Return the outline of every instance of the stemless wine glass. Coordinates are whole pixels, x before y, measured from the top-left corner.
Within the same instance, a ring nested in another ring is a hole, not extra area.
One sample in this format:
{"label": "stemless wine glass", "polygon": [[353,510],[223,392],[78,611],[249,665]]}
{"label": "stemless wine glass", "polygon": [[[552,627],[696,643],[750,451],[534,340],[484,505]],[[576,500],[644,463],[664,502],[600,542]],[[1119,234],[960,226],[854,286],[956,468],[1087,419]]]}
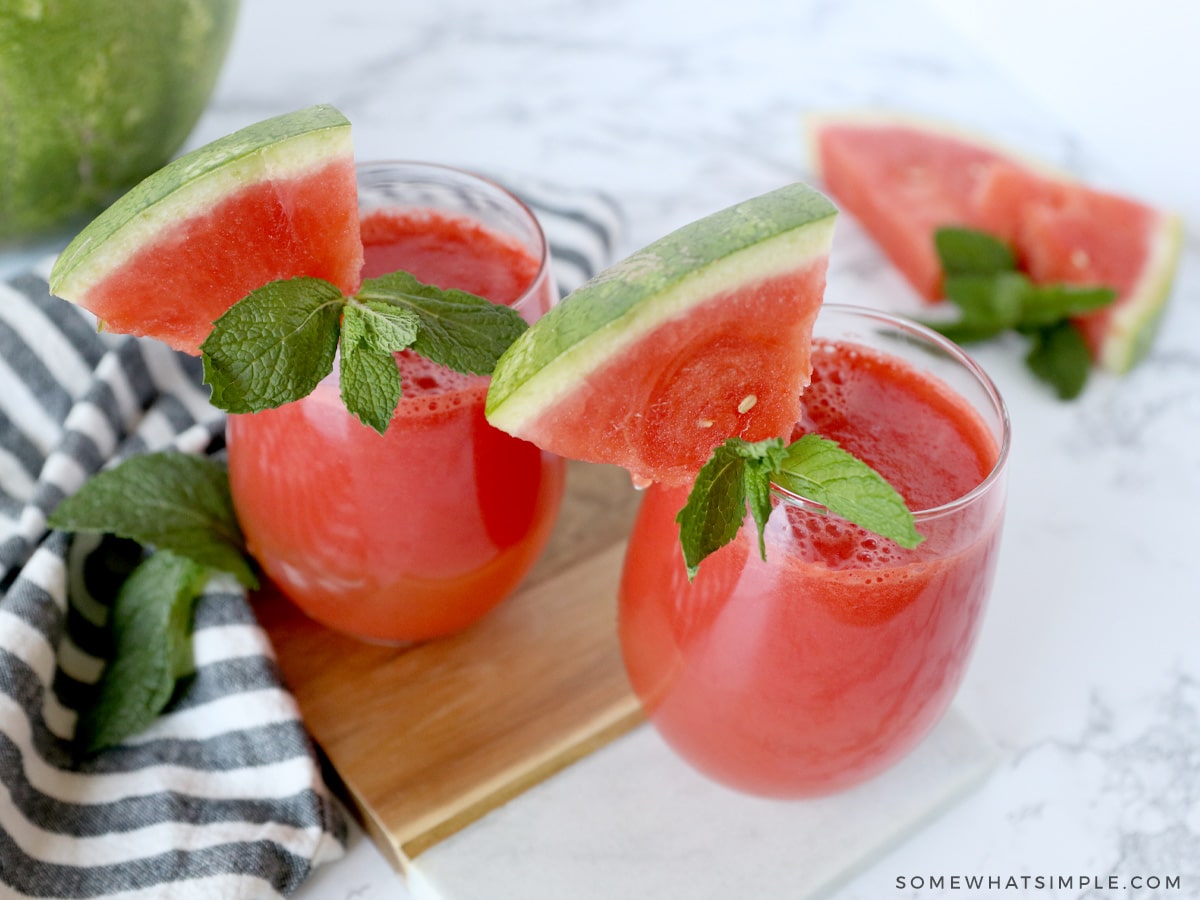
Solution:
{"label": "stemless wine glass", "polygon": [[943,714],[960,683],[991,588],[1002,528],[1010,424],[1004,403],[988,376],[957,346],[922,326],[870,309],[828,304],[816,319],[812,383],[804,395],[804,415],[795,433],[819,432],[869,462],[899,490],[913,510],[923,543],[909,551],[840,519],[816,504],[774,486],[765,537],[766,561],[760,559],[754,523],[747,518],[735,541],[703,561],[693,582],[687,580],[675,519],[689,489],[652,486],[645,494],[631,535],[620,590],[619,635],[628,675],[650,718],[669,745],[698,770],[736,790],[776,797],[804,797],[834,792],[867,779],[897,762],[927,734]]}
{"label": "stemless wine glass", "polygon": [[[397,355],[404,394],[383,436],[356,420],[340,401],[337,368],[307,397],[274,410],[230,416],[227,429],[229,472],[234,502],[251,552],[283,593],[314,619],[337,630],[376,642],[403,643],[424,640],[463,630],[513,592],[545,546],[560,506],[565,480],[565,461],[490,427],[483,414],[488,377],[457,374],[405,350]],[[400,269],[441,288],[464,290],[513,307],[532,323],[556,302],[547,243],[535,216],[521,201],[493,182],[457,169],[416,162],[376,162],[357,167],[366,279]]]}

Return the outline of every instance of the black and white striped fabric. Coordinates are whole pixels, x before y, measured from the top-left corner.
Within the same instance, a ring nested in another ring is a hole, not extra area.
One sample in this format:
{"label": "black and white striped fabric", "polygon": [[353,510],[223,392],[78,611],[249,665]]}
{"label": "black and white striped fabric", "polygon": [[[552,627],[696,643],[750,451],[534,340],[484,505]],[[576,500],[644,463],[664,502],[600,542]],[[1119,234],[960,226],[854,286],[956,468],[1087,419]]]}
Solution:
{"label": "black and white striped fabric", "polygon": [[[119,566],[129,549],[121,541],[47,531],[46,518],[60,500],[78,489],[92,473],[132,454],[170,448],[203,455],[223,452],[224,416],[209,405],[198,361],[152,341],[99,333],[91,316],[47,293],[48,261],[0,286],[0,897],[79,898],[269,898],[292,894],[313,868],[344,853],[345,815],[322,779],[320,763],[244,591],[233,580],[212,582],[196,608],[193,674],[183,681],[163,716],[128,743],[83,760],[73,755],[71,740],[78,709],[103,671],[104,625]],[[521,181],[513,185],[542,221],[551,245],[559,287],[569,291],[614,257],[620,222],[615,208],[604,196]]]}

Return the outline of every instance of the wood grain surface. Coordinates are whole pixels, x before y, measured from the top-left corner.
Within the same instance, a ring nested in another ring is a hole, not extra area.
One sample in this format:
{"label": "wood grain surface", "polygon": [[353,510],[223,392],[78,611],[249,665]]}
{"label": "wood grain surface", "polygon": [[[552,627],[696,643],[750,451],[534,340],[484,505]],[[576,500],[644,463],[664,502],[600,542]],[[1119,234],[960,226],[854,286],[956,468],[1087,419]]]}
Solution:
{"label": "wood grain surface", "polygon": [[573,462],[569,464],[566,497],[550,544],[521,589],[483,620],[460,635],[407,648],[377,646],[340,635],[311,621],[269,587],[256,599],[259,618],[272,639],[285,680],[297,698],[307,726],[333,768],[333,780],[382,851],[400,872],[418,853],[640,722],[642,714],[625,677],[616,636],[616,597],[625,540],[638,501],[624,470]]}

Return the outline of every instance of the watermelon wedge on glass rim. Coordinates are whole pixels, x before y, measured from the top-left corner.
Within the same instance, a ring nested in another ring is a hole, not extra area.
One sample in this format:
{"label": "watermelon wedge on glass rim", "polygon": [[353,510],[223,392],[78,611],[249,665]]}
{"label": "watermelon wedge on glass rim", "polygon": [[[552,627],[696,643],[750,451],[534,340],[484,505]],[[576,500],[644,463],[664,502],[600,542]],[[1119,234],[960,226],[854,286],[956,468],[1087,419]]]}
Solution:
{"label": "watermelon wedge on glass rim", "polygon": [[959,226],[987,232],[1013,246],[1020,268],[1037,284],[1061,283],[1112,288],[1118,296],[1112,305],[1074,319],[1095,361],[1116,373],[1127,371],[1147,352],[1169,295],[1180,252],[1182,229],[1179,217],[1127,198],[1100,191],[1042,163],[950,125],[889,113],[856,112],[813,114],[806,123],[812,161],[830,194],[861,223],[921,296],[931,302],[941,298],[942,272],[932,236],[940,226]]}
{"label": "watermelon wedge on glass rim", "polygon": [[303,276],[322,278],[353,294],[360,282],[362,257],[350,123],[332,106],[318,105],[258,122],[180,157],[145,179],[85,227],[56,260],[50,279],[50,292],[93,312],[105,330],[156,338],[177,349],[196,356],[215,319],[250,292],[274,280]]}
{"label": "watermelon wedge on glass rim", "polygon": [[734,435],[750,441],[789,435],[800,414],[800,394],[810,378],[810,332],[822,302],[836,211],[829,199],[805,184],[792,184],[720,211],[685,226],[625,258],[573,292],[510,345],[495,368],[485,410],[490,424],[564,457],[625,467],[637,484],[690,482],[719,443]]}

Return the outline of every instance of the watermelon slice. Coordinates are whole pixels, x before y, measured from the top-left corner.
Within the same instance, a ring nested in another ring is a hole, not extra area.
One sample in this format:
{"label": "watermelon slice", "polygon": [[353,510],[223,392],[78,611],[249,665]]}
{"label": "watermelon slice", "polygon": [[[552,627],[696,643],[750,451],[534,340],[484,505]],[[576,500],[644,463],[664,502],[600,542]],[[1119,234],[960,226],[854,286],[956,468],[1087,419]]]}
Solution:
{"label": "watermelon slice", "polygon": [[349,122],[332,106],[316,106],[257,123],[182,156],[145,179],[94,220],[70,243],[52,267],[50,291],[93,312],[107,330],[157,338],[174,348],[196,355],[214,320],[249,292],[271,281],[305,275],[327,279],[349,294],[358,288],[362,263],[355,172]]}
{"label": "watermelon slice", "polygon": [[836,210],[826,197],[806,185],[793,184],[724,210],[679,229],[621,261],[575,291],[528,330],[504,353],[493,374],[485,408],[491,424],[561,456],[627,468],[637,484],[690,482],[716,445],[735,435],[750,441],[790,435],[800,412],[799,397],[810,376],[809,348],[813,322],[821,305]]}
{"label": "watermelon slice", "polygon": [[1096,361],[1114,373],[1127,372],[1148,351],[1169,295],[1182,243],[1181,219],[1133,200],[1099,191],[1064,179],[1050,179],[1013,165],[994,165],[977,186],[973,199],[974,226],[1004,239],[1014,248],[1019,264],[1035,282],[1107,286],[1117,291],[1116,303],[1074,320]]}
{"label": "watermelon slice", "polygon": [[807,130],[814,167],[832,197],[864,226],[922,297],[932,302],[942,298],[942,270],[931,235],[941,226],[970,224],[972,216],[972,198],[989,164],[1008,161],[1005,151],[946,128],[888,114],[853,113],[841,115],[816,115],[809,117]]}
{"label": "watermelon slice", "polygon": [[815,164],[830,192],[847,211],[856,216],[921,295],[930,301],[940,299],[942,274],[932,236],[939,226],[954,225],[986,231],[1011,244],[1022,268],[1035,283],[1062,283],[1110,287],[1117,292],[1117,300],[1110,306],[1075,320],[1095,360],[1113,372],[1126,372],[1146,353],[1168,297],[1179,254],[1182,228],[1179,218],[1126,198],[1098,191],[1032,160],[945,125],[894,116],[890,113],[813,116],[809,132]]}

